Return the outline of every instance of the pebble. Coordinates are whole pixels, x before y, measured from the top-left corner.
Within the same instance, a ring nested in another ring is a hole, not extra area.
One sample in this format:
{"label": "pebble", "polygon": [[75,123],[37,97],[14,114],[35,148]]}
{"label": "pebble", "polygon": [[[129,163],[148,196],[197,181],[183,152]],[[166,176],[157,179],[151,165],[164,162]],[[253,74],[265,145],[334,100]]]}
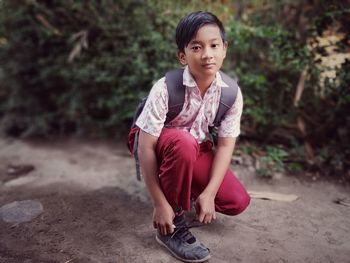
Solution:
{"label": "pebble", "polygon": [[10,223],[19,223],[28,222],[32,220],[42,213],[43,212],[43,208],[42,204],[38,201],[30,200],[24,200],[22,201],[15,201],[7,204],[1,207],[0,208],[0,218],[4,221]]}

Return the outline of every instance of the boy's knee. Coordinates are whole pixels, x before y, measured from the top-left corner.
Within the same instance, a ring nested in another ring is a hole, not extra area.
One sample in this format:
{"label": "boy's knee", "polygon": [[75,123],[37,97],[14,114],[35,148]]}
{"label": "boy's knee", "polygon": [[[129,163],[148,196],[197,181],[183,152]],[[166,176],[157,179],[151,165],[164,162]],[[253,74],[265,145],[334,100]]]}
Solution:
{"label": "boy's knee", "polygon": [[246,193],[239,195],[239,197],[235,197],[235,199],[230,205],[226,205],[222,211],[221,211],[222,213],[230,216],[234,216],[239,214],[241,213],[249,206],[251,198],[250,197],[247,193]]}
{"label": "boy's knee", "polygon": [[237,215],[241,213],[249,206],[251,198],[250,197],[247,193],[246,194],[241,196],[241,200],[238,203],[237,209],[236,210],[236,214],[234,215]]}

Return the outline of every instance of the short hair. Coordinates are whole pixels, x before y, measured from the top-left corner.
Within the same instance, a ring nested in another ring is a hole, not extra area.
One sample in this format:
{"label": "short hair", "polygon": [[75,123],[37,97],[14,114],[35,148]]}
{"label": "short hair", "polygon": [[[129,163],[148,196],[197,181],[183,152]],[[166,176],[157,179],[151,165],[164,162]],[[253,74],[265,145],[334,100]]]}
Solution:
{"label": "short hair", "polygon": [[220,30],[221,35],[223,42],[226,42],[226,37],[224,28],[222,22],[213,14],[209,12],[197,11],[198,12],[193,12],[189,14],[182,18],[177,26],[175,38],[178,50],[184,52],[185,47],[189,44],[192,39],[193,39],[200,28],[206,25],[210,25],[210,24],[218,26]]}

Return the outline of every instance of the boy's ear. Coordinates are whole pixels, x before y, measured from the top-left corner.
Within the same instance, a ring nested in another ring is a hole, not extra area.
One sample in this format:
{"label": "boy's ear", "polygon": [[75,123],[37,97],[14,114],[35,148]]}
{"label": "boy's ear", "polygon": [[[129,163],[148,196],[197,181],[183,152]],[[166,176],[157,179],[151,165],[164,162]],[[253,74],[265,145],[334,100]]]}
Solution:
{"label": "boy's ear", "polygon": [[228,46],[228,42],[226,40],[223,44],[224,52],[224,59],[226,56],[226,54]]}
{"label": "boy's ear", "polygon": [[187,62],[185,53],[179,50],[177,52],[177,56],[181,64],[185,66],[186,64],[187,66]]}

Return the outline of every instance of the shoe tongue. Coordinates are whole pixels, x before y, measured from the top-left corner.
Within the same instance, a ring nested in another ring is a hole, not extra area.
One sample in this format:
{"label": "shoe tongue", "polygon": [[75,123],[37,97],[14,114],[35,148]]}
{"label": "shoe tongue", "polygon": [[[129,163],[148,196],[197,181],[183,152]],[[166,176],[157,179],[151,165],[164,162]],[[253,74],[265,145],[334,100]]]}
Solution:
{"label": "shoe tongue", "polygon": [[196,242],[196,238],[190,233],[192,232],[189,232],[187,228],[184,228],[180,230],[178,234],[182,235],[184,241],[188,243],[189,244],[194,244],[192,243]]}
{"label": "shoe tongue", "polygon": [[192,244],[196,241],[195,237],[192,237],[186,241],[187,243]]}

